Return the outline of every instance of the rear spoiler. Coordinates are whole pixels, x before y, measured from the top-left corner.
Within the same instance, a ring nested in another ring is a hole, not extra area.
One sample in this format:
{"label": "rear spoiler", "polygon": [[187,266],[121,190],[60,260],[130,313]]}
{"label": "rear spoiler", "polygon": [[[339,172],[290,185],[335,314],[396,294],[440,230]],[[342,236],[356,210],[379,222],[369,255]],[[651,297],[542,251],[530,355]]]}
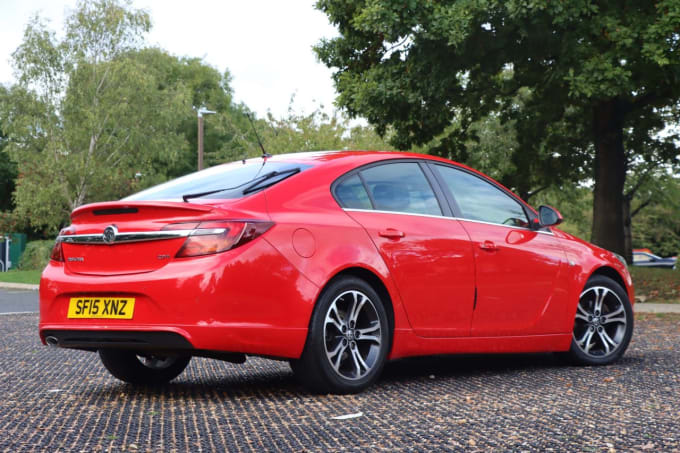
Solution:
{"label": "rear spoiler", "polygon": [[161,201],[135,201],[131,202],[125,201],[116,201],[112,202],[103,202],[84,205],[77,208],[71,213],[71,219],[74,220],[79,217],[88,215],[97,216],[111,215],[130,214],[137,213],[141,211],[158,210],[165,211],[166,215],[170,213],[177,215],[186,215],[211,212],[214,208],[211,206],[181,202]]}

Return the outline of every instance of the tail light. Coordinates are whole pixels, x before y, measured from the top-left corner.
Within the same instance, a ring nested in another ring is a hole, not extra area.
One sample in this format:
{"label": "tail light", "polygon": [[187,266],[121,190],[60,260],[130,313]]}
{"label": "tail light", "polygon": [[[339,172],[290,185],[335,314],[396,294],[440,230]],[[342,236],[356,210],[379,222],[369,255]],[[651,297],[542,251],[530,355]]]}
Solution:
{"label": "tail light", "polygon": [[61,240],[57,239],[55,243],[51,252],[50,259],[57,262],[64,262],[64,259],[62,251],[62,245]]}
{"label": "tail light", "polygon": [[182,223],[166,225],[162,230],[182,230],[193,229],[176,255],[177,258],[200,256],[220,253],[237,247],[251,241],[261,235],[274,225],[270,221],[211,221],[198,223]]}
{"label": "tail light", "polygon": [[62,245],[60,237],[66,235],[74,234],[75,230],[74,230],[73,226],[69,226],[69,227],[62,229],[59,234],[51,252],[50,259],[57,262],[64,262],[64,258],[62,249]]}

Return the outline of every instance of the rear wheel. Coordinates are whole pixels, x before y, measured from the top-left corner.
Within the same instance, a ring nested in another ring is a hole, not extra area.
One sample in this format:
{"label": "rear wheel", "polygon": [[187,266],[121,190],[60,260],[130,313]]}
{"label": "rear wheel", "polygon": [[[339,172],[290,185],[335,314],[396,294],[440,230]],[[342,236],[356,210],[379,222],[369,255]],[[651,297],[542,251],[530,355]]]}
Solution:
{"label": "rear wheel", "polygon": [[580,296],[575,319],[571,346],[568,356],[575,363],[585,365],[606,365],[620,358],[627,348],[631,339],[633,330],[633,313],[631,304],[625,291],[617,282],[605,276],[597,275],[589,280]]}
{"label": "rear wheel", "polygon": [[126,350],[100,349],[99,355],[104,367],[115,377],[130,384],[138,384],[157,385],[165,383],[173,379],[183,372],[189,363],[191,356],[178,356],[144,353],[144,354]]}
{"label": "rear wheel", "polygon": [[385,363],[391,342],[391,334],[386,311],[380,298],[373,288],[364,281],[354,277],[346,277],[335,281],[325,290],[319,300],[311,320],[307,341],[301,358],[290,362],[296,377],[310,390],[321,393],[352,393],[361,391],[373,383],[378,377]]}

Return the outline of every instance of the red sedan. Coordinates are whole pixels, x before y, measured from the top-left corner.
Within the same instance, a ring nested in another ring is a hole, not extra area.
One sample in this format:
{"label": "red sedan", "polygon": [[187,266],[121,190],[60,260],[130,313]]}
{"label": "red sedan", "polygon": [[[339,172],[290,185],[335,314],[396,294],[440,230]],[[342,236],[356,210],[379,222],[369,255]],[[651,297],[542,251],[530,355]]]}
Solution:
{"label": "red sedan", "polygon": [[72,211],[72,224],[61,231],[40,284],[40,337],[47,345],[98,352],[103,364],[115,377],[133,384],[165,383],[181,373],[194,355],[241,363],[250,355],[288,359],[296,376],[313,392],[360,392],[377,379],[386,360],[409,356],[449,353],[507,353],[556,351],[585,366],[607,364],[623,356],[633,334],[632,282],[623,258],[554,228],[562,219],[557,210],[543,205],[537,212],[501,185],[467,166],[431,156],[392,152],[327,152],[280,155],[221,165],[156,186],[116,202],[89,204]]}

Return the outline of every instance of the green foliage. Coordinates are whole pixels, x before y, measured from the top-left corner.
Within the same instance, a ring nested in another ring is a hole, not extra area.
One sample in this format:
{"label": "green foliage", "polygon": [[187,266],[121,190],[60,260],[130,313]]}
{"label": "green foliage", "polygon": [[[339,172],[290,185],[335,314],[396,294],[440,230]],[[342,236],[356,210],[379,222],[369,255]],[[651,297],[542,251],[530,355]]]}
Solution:
{"label": "green foliage", "polygon": [[20,270],[42,270],[47,264],[54,244],[54,240],[38,240],[34,241],[31,241],[26,244],[26,248],[21,256],[20,261],[17,267]]}
{"label": "green foliage", "polygon": [[143,64],[147,71],[153,73],[161,88],[168,87],[180,87],[186,91],[192,107],[175,113],[177,121],[177,131],[185,140],[185,145],[177,149],[178,158],[172,161],[162,158],[153,163],[156,173],[172,178],[196,171],[197,167],[197,115],[195,110],[203,106],[217,113],[205,116],[204,137],[204,161],[206,166],[242,158],[244,148],[252,147],[255,140],[246,116],[247,110],[243,105],[234,104],[230,85],[231,77],[228,71],[222,73],[197,58],[178,58],[156,48],[146,48],[137,52],[135,58]]}
{"label": "green foliage", "polygon": [[[336,113],[331,116],[324,112],[321,107],[308,114],[296,112],[294,108],[294,97],[289,106],[287,117],[277,118],[270,114],[267,119],[258,123],[258,130],[266,151],[272,154],[305,151],[334,150],[348,149],[355,150],[389,150],[393,148],[375,132],[373,128],[360,125],[352,125],[347,118]],[[261,152],[257,148],[256,155]]]}
{"label": "green foliage", "polygon": [[[51,236],[67,222],[69,213],[84,203],[116,199],[149,186],[196,170],[197,128],[196,110],[203,106],[218,113],[205,117],[204,145],[206,166],[261,154],[248,117],[251,113],[244,104],[234,104],[229,71],[222,73],[197,58],[178,58],[160,49],[144,47],[144,37],[150,26],[150,19],[144,11],[134,10],[127,0],[81,0],[66,20],[65,38],[60,39],[36,16],[27,25],[22,43],[13,55],[13,62],[19,78],[19,84],[0,91],[0,176],[7,174],[0,210],[16,206],[12,213],[0,213],[0,230],[32,229],[42,236]],[[345,117],[325,115],[320,109],[308,115],[294,113],[291,108],[288,118],[253,119],[270,153],[337,148],[386,148],[385,142],[370,128],[351,125]]]}
{"label": "green foliage", "polygon": [[[14,190],[15,182],[17,175],[17,166],[10,158],[9,154],[5,150],[7,143],[7,137],[3,131],[2,117],[0,115],[0,212],[5,211],[9,211],[13,209],[12,194]],[[6,96],[7,90],[0,84],[0,104],[2,104]]]}
{"label": "green foliage", "polygon": [[116,198],[134,189],[137,183],[135,173],[155,174],[154,161],[172,162],[177,159],[177,151],[184,143],[184,138],[176,132],[178,112],[190,109],[188,93],[175,86],[163,86],[136,55],[136,48],[149,27],[148,15],[112,0],[101,0],[92,2],[79,2],[75,11],[67,18],[65,38],[59,42],[37,17],[27,25],[23,42],[12,56],[21,83],[11,88],[3,105],[3,117],[7,118],[8,152],[18,165],[19,173],[15,191],[16,215],[36,227],[44,227],[53,232],[66,221],[71,210],[87,202]]}
{"label": "green foliage", "polygon": [[639,216],[633,225],[633,248],[648,248],[655,254],[662,256],[674,256],[680,254],[680,222],[677,221],[680,217],[680,209],[664,204],[660,204],[647,209],[644,214]]}
{"label": "green foliage", "polygon": [[[14,194],[16,208],[11,220],[44,229],[45,234],[51,234],[68,221],[68,214],[76,207],[89,202],[116,199],[138,190],[196,169],[196,107],[205,106],[218,111],[207,123],[205,138],[206,161],[209,166],[224,157],[238,155],[251,138],[243,106],[233,104],[229,72],[223,74],[195,58],[177,58],[160,49],[143,47],[143,38],[151,24],[146,12],[131,9],[130,3],[113,0],[82,1],[67,19],[65,37],[61,41],[36,17],[27,26],[23,42],[13,56],[20,83],[4,93],[0,100],[0,114],[8,136],[6,151],[17,164],[19,173]],[[0,173],[3,169],[4,159],[0,159]],[[10,219],[5,217],[3,224],[10,224]]]}
{"label": "green foliage", "polygon": [[[11,210],[13,206],[12,197],[12,193],[14,189],[15,181],[17,174],[17,168],[15,163],[10,158],[8,154],[2,150],[0,144],[0,211]],[[0,136],[0,142],[2,139]]]}
{"label": "green foliage", "polygon": [[[401,149],[423,145],[430,152],[465,162],[494,161],[501,164],[501,181],[526,196],[549,185],[595,177],[595,240],[620,251],[623,243],[623,218],[621,202],[626,169],[638,160],[678,164],[677,147],[672,136],[658,133],[667,125],[678,121],[680,88],[680,2],[676,0],[626,3],[614,2],[515,0],[468,0],[387,2],[370,0],[318,0],[317,6],[339,30],[340,37],[322,41],[315,49],[321,61],[335,70],[334,79],[339,95],[337,102],[351,114],[364,116],[382,132],[393,127],[392,142]],[[512,127],[517,147],[507,148],[478,136],[480,120],[492,129]],[[470,139],[480,142],[470,147]]]}
{"label": "green foliage", "polygon": [[541,205],[547,205],[555,207],[564,216],[564,221],[558,228],[563,230],[580,238],[588,240],[589,238],[592,226],[592,189],[585,187],[580,187],[569,184],[565,184],[560,186],[555,186],[539,193],[531,199],[532,205],[537,208]]}

